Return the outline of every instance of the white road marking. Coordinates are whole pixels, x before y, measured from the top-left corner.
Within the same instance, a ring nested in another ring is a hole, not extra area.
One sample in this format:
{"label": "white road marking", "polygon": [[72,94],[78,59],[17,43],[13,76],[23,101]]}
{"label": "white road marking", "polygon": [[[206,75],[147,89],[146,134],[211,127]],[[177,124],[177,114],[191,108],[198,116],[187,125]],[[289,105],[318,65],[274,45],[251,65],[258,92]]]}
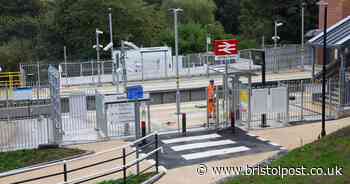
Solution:
{"label": "white road marking", "polygon": [[206,151],[198,153],[189,154],[181,155],[185,160],[190,160],[203,158],[215,156],[228,154],[233,153],[235,153],[247,151],[251,149],[245,146],[241,146],[239,147],[229,148],[225,149],[215,150],[210,151]]}
{"label": "white road marking", "polygon": [[178,146],[174,146],[170,148],[174,150],[175,151],[181,151],[195,149],[202,148],[206,148],[225,145],[232,144],[233,144],[237,143],[231,140],[223,140],[221,141],[210,141],[201,143],[187,144]]}
{"label": "white road marking", "polygon": [[273,142],[269,142],[270,145],[277,146],[281,146],[278,144]]}
{"label": "white road marking", "polygon": [[198,140],[200,140],[209,139],[222,137],[220,135],[216,134],[207,134],[209,135],[196,136],[186,137],[170,139],[162,140],[163,143],[168,144],[183,142],[188,142]]}

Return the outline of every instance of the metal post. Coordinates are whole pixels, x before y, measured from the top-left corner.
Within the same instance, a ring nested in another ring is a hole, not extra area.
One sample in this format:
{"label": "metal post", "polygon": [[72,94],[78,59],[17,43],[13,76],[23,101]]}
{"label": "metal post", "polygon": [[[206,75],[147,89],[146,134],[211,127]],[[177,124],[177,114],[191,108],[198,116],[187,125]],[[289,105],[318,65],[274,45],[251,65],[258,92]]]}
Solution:
{"label": "metal post", "polygon": [[205,58],[206,56],[206,60],[207,72],[206,70],[207,74],[207,77],[209,77],[209,60],[208,56],[209,52],[209,45],[211,41],[210,38],[210,36],[207,36],[206,49],[206,53]]}
{"label": "metal post", "polygon": [[328,99],[329,97],[328,102],[329,100],[328,109],[328,116],[331,117],[331,113],[332,103],[332,94],[331,85],[332,81],[330,78],[328,81]]}
{"label": "metal post", "polygon": [[262,39],[262,49],[266,48],[265,47],[265,36],[263,34]]}
{"label": "metal post", "polygon": [[[137,160],[136,167],[136,169],[137,177],[140,173],[140,164]],[[139,145],[136,145],[136,160],[140,159],[139,158],[139,147],[138,149]]]}
{"label": "metal post", "polygon": [[304,87],[304,83],[302,79],[301,82],[301,121],[305,120],[304,119],[304,89],[305,91]]}
{"label": "metal post", "polygon": [[124,92],[126,92],[127,86],[127,74],[125,58],[126,57],[125,50],[124,42],[122,39],[121,44],[121,61],[123,69],[123,80],[124,88]]}
{"label": "metal post", "polygon": [[143,82],[144,80],[144,65],[143,56],[143,52],[141,52],[141,73],[142,71],[141,76],[142,74],[141,78]]}
{"label": "metal post", "polygon": [[248,130],[250,130],[251,126],[251,105],[252,89],[252,77],[250,74],[248,77],[248,88],[249,92],[248,107]]}
{"label": "metal post", "polygon": [[98,84],[100,87],[101,83],[101,73],[100,58],[100,52],[99,54],[100,50],[99,37],[99,32],[100,32],[97,28],[96,30],[96,50],[97,58],[98,74]]}
{"label": "metal post", "polygon": [[66,162],[64,161],[63,165],[64,175],[64,182],[67,182],[68,180],[67,166]]}
{"label": "metal post", "polygon": [[[262,62],[263,60],[262,67],[262,87],[265,88],[266,86],[266,62],[264,58],[265,58],[265,52],[262,52],[262,59],[263,57]],[[261,116],[261,127],[263,127],[263,128],[267,127],[266,116],[266,115],[264,112]]]}
{"label": "metal post", "polygon": [[5,86],[6,100],[6,108],[8,108],[9,104],[9,88],[7,83],[6,81]]}
{"label": "metal post", "polygon": [[80,65],[80,76],[83,76],[83,66],[81,62]]}
{"label": "metal post", "polygon": [[139,139],[140,137],[140,102],[135,102],[134,106],[135,110],[134,109],[135,113],[135,135],[136,139]]}
{"label": "metal post", "polygon": [[164,66],[165,72],[165,78],[168,78],[168,70],[169,66],[168,68],[168,62],[167,51],[165,51],[164,53],[164,57],[165,61],[164,59],[165,63],[165,68]]}
{"label": "metal post", "polygon": [[[156,151],[155,156],[156,165],[155,163],[156,170],[156,173],[159,173],[159,151]],[[158,149],[159,145],[158,134],[155,134],[155,149]]]}
{"label": "metal post", "polygon": [[126,163],[126,148],[123,148],[123,152],[122,150],[123,154],[123,184],[126,184],[127,175],[126,170],[127,172]]}
{"label": "metal post", "polygon": [[148,121],[147,119],[148,123],[148,133],[151,133],[152,129],[151,128],[151,118],[150,105],[151,104],[147,103],[147,115]]}
{"label": "metal post", "polygon": [[228,65],[229,59],[227,58],[225,58],[225,69],[224,86],[224,113],[225,123],[227,126],[229,119],[228,102]]}
{"label": "metal post", "polygon": [[324,21],[323,46],[323,63],[322,82],[322,127],[321,136],[324,137],[326,136],[325,124],[326,118],[326,103],[326,69],[327,53],[327,28],[328,8],[328,4],[322,1],[322,3],[320,4],[324,5]]}
{"label": "metal post", "polygon": [[301,69],[304,70],[304,59],[305,55],[304,40],[305,20],[305,2],[303,2],[302,5],[302,27],[301,42]]}
{"label": "metal post", "polygon": [[68,77],[67,63],[67,53],[66,46],[64,46],[64,56],[65,70],[65,77]]}
{"label": "metal post", "polygon": [[110,40],[110,44],[112,44],[111,51],[111,58],[113,61],[113,55],[114,49],[113,42],[114,44],[113,39],[113,31],[112,16],[112,9],[110,8],[108,8],[109,14],[109,26]]}
{"label": "metal post", "polygon": [[186,120],[187,122],[186,117],[186,113],[182,113],[182,134],[185,135],[186,135],[186,130],[187,132],[186,127],[187,129],[186,125],[187,127],[186,123],[187,124]]}
{"label": "metal post", "polygon": [[178,12],[183,11],[183,10],[178,8],[176,9],[172,9],[172,10],[174,14],[174,22],[175,40],[175,45],[176,63],[176,90],[176,100],[177,118],[178,130],[180,133],[180,116],[181,112],[180,107],[181,99],[180,92],[179,70],[179,58],[178,56],[179,52],[179,48],[178,31]]}
{"label": "metal post", "polygon": [[[40,74],[40,64],[41,63],[37,62],[37,79],[39,87],[41,86],[40,79],[41,81]],[[33,85],[32,83],[31,85]]]}

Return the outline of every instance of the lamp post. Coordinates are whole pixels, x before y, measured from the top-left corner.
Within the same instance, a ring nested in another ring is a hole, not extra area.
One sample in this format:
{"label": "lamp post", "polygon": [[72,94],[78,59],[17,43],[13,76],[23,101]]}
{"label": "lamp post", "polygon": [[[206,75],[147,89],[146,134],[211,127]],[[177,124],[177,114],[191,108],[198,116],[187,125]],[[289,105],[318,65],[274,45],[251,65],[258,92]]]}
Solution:
{"label": "lamp post", "polygon": [[110,8],[108,8],[109,14],[109,25],[110,41],[109,45],[110,45],[111,54],[111,58],[113,62],[113,80],[113,84],[116,84],[116,92],[119,93],[119,77],[117,73],[117,69],[119,68],[119,62],[118,64],[117,59],[114,59],[114,48],[113,35],[113,31],[112,14],[112,9]]}
{"label": "lamp post", "polygon": [[177,119],[178,129],[180,133],[180,116],[181,112],[180,107],[181,100],[179,85],[180,87],[179,80],[179,67],[178,54],[179,50],[178,35],[178,13],[183,11],[182,9],[178,8],[174,8],[170,10],[174,13],[174,22],[175,40],[175,46],[176,64],[176,99]]}
{"label": "lamp post", "polygon": [[97,58],[98,72],[98,84],[100,87],[101,83],[101,73],[100,69],[101,71],[100,60],[100,48],[104,47],[103,46],[99,44],[99,35],[102,34],[103,34],[103,32],[96,28],[96,32],[95,30],[96,36],[96,45],[95,45],[92,47],[96,49]]}
{"label": "lamp post", "polygon": [[272,38],[274,42],[274,66],[276,66],[277,64],[279,70],[279,66],[277,62],[277,57],[276,53],[278,52],[276,52],[278,40],[280,40],[280,37],[278,35],[278,27],[284,26],[283,25],[283,23],[281,22],[275,21],[274,24],[274,36]]}
{"label": "lamp post", "polygon": [[306,4],[304,1],[301,6],[301,12],[302,24],[301,28],[302,26],[301,35],[301,69],[304,70],[304,61],[305,53],[304,42],[305,26],[305,8]]}
{"label": "lamp post", "polygon": [[327,27],[328,9],[328,3],[322,1],[318,4],[321,6],[324,6],[324,19],[323,38],[323,63],[322,82],[322,126],[321,137],[325,137],[326,135],[325,125],[326,117],[325,115],[326,111],[326,70],[327,53]]}
{"label": "lamp post", "polygon": [[277,43],[279,39],[280,41],[280,37],[278,35],[278,27],[284,26],[283,25],[283,23],[281,22],[275,21],[274,24],[274,36],[272,38],[274,41],[274,48],[277,48]]}

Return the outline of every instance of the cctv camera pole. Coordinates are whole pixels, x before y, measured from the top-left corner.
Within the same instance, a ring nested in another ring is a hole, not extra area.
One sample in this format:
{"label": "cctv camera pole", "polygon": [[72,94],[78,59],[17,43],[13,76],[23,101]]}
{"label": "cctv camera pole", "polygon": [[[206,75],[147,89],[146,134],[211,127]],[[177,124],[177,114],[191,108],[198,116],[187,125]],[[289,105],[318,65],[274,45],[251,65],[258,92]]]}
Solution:
{"label": "cctv camera pole", "polygon": [[178,12],[182,11],[183,10],[178,8],[176,9],[172,9],[172,10],[174,14],[174,21],[175,39],[175,45],[176,63],[176,88],[177,86],[176,95],[176,99],[177,117],[178,130],[180,133],[180,116],[181,112],[180,107],[181,100],[180,97],[179,82],[179,69],[178,52],[179,48],[178,47]]}
{"label": "cctv camera pole", "polygon": [[278,42],[277,35],[277,24],[278,24],[276,20],[274,24],[275,25],[274,34],[275,39],[274,40],[274,47],[276,50],[277,46],[277,40]]}
{"label": "cctv camera pole", "polygon": [[100,48],[99,39],[99,35],[100,31],[96,28],[96,49],[97,57],[98,73],[98,85],[101,86],[101,78],[100,67],[101,69],[100,64]]}
{"label": "cctv camera pole", "polygon": [[324,21],[323,46],[323,63],[322,82],[322,126],[321,137],[325,137],[326,135],[325,125],[326,117],[325,115],[326,111],[326,71],[327,52],[327,26],[328,8],[328,4],[324,2],[322,2],[322,5],[324,5]]}
{"label": "cctv camera pole", "polygon": [[126,63],[126,59],[125,61],[126,57],[125,50],[124,42],[122,39],[121,44],[121,60],[123,71],[123,78],[124,92],[126,92],[127,88],[127,78]]}
{"label": "cctv camera pole", "polygon": [[111,58],[113,62],[113,78],[112,76],[113,80],[113,84],[116,84],[116,92],[119,93],[119,78],[116,83],[116,79],[117,73],[116,71],[119,67],[116,59],[114,59],[114,55],[113,51],[114,53],[113,32],[112,15],[112,10],[111,8],[107,9],[109,10],[109,21],[110,43],[112,45],[110,49],[111,49]]}

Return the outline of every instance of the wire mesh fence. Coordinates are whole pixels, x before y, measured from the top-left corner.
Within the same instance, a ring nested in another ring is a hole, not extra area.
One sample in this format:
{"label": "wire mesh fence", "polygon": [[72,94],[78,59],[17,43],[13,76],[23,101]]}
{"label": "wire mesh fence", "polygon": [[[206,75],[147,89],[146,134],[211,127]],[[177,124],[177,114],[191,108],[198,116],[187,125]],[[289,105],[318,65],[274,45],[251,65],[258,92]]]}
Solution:
{"label": "wire mesh fence", "polygon": [[[63,85],[70,85],[89,84],[98,82],[100,80],[105,83],[108,82],[113,82],[118,79],[122,82],[122,75],[120,70],[116,70],[115,65],[112,60],[107,60],[98,62],[94,61],[59,63],[61,64],[52,64],[60,70]],[[130,62],[126,64],[127,76],[127,80],[132,81],[152,80],[159,79],[176,78],[176,61],[173,57],[171,60],[166,62],[156,61],[153,62],[139,61]],[[300,68],[302,55],[300,45],[287,45],[276,48],[266,48],[266,68],[267,72],[281,72]],[[217,63],[213,54],[201,53],[199,54],[191,54],[183,56],[179,56],[179,73],[180,77],[187,77],[214,74],[208,68],[209,65],[219,65],[224,63]],[[48,78],[47,71],[49,64],[43,63],[34,63],[32,64],[21,64],[20,67],[22,77],[26,86],[39,86],[48,84]],[[313,64],[313,53],[310,47],[306,47],[304,54],[304,66],[310,66]],[[250,59],[243,50],[240,54],[240,58]]]}

